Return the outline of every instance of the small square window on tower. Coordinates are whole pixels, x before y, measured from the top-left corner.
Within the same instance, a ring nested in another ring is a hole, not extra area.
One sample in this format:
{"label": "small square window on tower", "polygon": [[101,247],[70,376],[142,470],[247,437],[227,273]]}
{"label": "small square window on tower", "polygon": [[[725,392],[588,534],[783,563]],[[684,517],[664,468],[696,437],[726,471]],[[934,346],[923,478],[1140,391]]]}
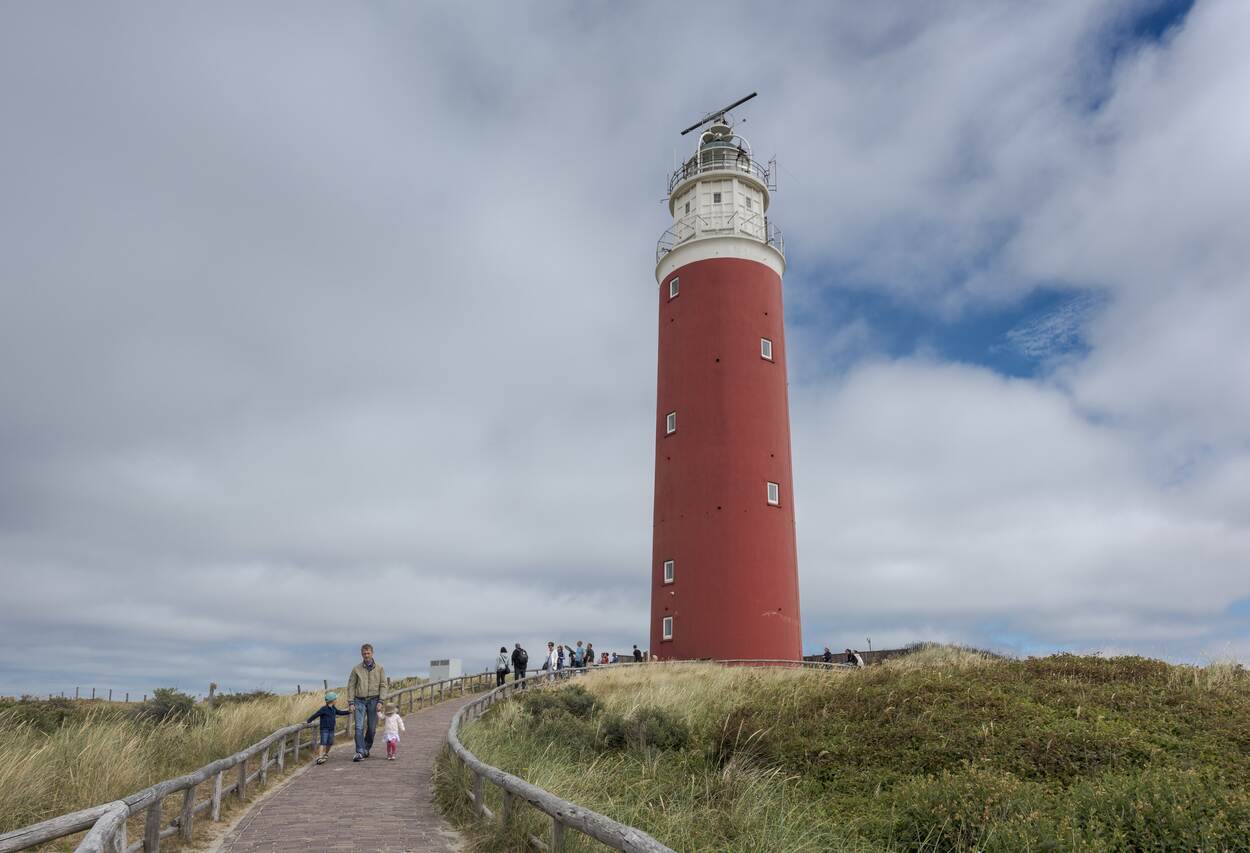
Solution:
{"label": "small square window on tower", "polygon": [[679,278],[675,277],[669,281],[669,299],[675,298],[679,294],[680,282]]}
{"label": "small square window on tower", "polygon": [[767,501],[768,505],[779,506],[779,484],[772,482],[767,482]]}
{"label": "small square window on tower", "polygon": [[718,192],[714,192],[713,195],[713,200],[712,198],[713,203],[722,203],[722,193]]}
{"label": "small square window on tower", "polygon": [[773,359],[773,344],[771,340],[766,338],[761,338],[761,358],[772,361]]}
{"label": "small square window on tower", "polygon": [[753,200],[749,197],[745,197],[745,205],[747,210],[753,210]]}
{"label": "small square window on tower", "polygon": [[662,640],[673,640],[673,617],[669,616],[663,617],[662,624]]}
{"label": "small square window on tower", "polygon": [[666,435],[675,433],[677,426],[677,415],[676,411],[666,414],[665,431]]}
{"label": "small square window on tower", "polygon": [[675,574],[675,560],[666,560],[663,564],[663,582],[667,584],[674,582]]}

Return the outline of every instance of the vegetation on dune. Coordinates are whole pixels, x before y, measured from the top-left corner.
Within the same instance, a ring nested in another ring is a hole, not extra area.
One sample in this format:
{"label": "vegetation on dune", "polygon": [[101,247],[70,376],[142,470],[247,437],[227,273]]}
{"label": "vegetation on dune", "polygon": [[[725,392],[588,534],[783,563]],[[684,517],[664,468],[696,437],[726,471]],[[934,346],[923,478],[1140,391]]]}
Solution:
{"label": "vegetation on dune", "polygon": [[[1138,657],[1104,658],[1067,655],[1017,661],[940,646],[859,671],[751,670],[682,665],[621,669],[498,705],[461,735],[478,757],[573,801],[645,830],[675,849],[731,851],[880,850],[1090,851],[1250,849],[1250,676],[1239,666],[1180,667]],[[467,820],[467,777],[446,758],[439,766],[439,794],[448,812]],[[520,849],[518,836],[483,824],[473,831],[482,849]],[[522,829],[543,836],[549,825],[530,808],[518,811]]]}
{"label": "vegetation on dune", "polygon": [[0,834],[65,813],[120,798],[162,780],[186,773],[248,746],[280,728],[305,719],[323,701],[319,693],[296,696],[254,696],[250,701],[232,700],[221,702],[211,711],[177,691],[161,689],[147,702],[132,707],[54,699],[13,701],[0,705]]}

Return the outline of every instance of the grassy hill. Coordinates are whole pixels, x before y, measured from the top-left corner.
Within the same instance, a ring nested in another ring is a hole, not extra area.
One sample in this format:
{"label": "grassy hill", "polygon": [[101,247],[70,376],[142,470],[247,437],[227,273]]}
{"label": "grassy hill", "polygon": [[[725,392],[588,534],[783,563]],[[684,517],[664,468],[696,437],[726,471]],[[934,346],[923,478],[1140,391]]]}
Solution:
{"label": "grassy hill", "polygon": [[[480,757],[552,792],[645,830],[679,851],[936,850],[1028,851],[1246,850],[1250,848],[1250,676],[1238,666],[1181,667],[1141,658],[1056,657],[1015,661],[937,647],[868,670],[835,672],[729,669],[697,664],[631,668],[595,674],[571,686],[532,692],[524,700],[502,703],[463,732],[464,743]],[[464,820],[466,779],[446,760],[439,771],[439,792],[446,810]],[[518,849],[517,837],[479,829],[476,837],[481,850]],[[544,835],[548,825],[524,808],[525,830]]]}

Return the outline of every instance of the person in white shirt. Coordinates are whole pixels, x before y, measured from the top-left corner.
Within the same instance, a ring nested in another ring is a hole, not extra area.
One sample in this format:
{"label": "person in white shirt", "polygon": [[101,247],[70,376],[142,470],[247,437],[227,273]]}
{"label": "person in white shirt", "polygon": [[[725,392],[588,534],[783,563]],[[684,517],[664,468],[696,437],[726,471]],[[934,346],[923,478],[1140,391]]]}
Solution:
{"label": "person in white shirt", "polygon": [[497,657],[496,664],[497,686],[501,686],[505,683],[507,675],[509,671],[509,658],[507,652],[506,647],[501,646]]}
{"label": "person in white shirt", "polygon": [[548,651],[548,658],[543,668],[553,673],[557,671],[560,657],[559,652],[556,647],[554,642],[549,641],[547,645]]}
{"label": "person in white shirt", "polygon": [[398,712],[395,703],[386,703],[385,708],[385,713],[380,715],[383,726],[383,734],[388,760],[396,760],[397,748],[400,738],[400,733],[405,731],[404,721]]}

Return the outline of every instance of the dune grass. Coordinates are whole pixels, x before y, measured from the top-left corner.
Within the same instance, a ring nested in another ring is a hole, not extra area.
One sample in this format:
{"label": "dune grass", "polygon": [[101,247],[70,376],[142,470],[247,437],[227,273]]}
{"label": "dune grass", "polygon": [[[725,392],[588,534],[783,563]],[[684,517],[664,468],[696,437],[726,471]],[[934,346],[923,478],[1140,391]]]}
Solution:
{"label": "dune grass", "polygon": [[[865,670],[811,671],[726,669],[703,665],[669,665],[604,672],[537,696],[501,704],[463,731],[463,741],[477,755],[558,795],[647,831],[676,850],[755,851],[1250,850],[1250,676],[1239,666],[1180,667],[1136,657],[1106,659],[1068,655],[1018,661],[939,646]],[[438,769],[439,799],[449,814],[468,825],[467,778],[445,756]],[[476,823],[471,833],[480,850],[520,849],[519,834]],[[546,836],[550,823],[524,807],[519,830]],[[574,832],[572,849],[596,849]]]}
{"label": "dune grass", "polygon": [[159,721],[143,720],[136,714],[108,706],[75,710],[58,718],[56,726],[46,725],[47,713],[35,713],[38,709],[13,705],[0,711],[0,832],[6,832],[65,813],[118,799],[159,781],[189,772],[256,742],[279,728],[304,719],[323,701],[318,693],[298,696],[277,696],[246,702],[233,702],[188,718]]}

